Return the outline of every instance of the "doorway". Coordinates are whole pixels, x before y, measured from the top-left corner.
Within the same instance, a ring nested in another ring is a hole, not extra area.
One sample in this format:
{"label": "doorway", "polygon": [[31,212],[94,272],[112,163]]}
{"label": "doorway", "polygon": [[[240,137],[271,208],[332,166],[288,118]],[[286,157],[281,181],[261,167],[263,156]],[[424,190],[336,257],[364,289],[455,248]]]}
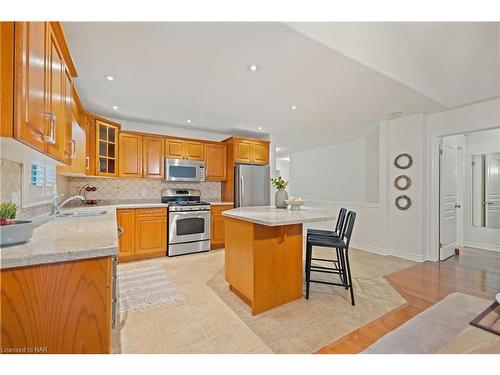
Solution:
{"label": "doorway", "polygon": [[500,128],[489,130],[444,137],[440,139],[439,167],[439,260],[444,260],[456,254],[464,247],[476,248],[484,250],[500,251]]}

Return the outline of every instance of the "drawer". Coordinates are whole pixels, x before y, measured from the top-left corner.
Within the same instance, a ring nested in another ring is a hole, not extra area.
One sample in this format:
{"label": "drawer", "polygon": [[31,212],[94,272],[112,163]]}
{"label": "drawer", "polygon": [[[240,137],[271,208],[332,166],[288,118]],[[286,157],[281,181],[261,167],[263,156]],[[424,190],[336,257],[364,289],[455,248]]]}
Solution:
{"label": "drawer", "polygon": [[167,214],[167,209],[165,208],[139,208],[135,210],[135,217],[152,216],[166,216]]}

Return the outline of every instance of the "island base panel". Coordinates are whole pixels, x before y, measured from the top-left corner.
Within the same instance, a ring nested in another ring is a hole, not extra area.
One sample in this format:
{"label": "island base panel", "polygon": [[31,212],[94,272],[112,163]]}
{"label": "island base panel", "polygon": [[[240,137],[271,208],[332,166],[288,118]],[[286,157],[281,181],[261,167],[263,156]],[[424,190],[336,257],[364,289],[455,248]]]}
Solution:
{"label": "island base panel", "polygon": [[287,225],[271,227],[235,219],[227,218],[226,223],[225,278],[233,292],[239,296],[243,301],[251,306],[254,315],[295,300],[302,297],[302,224]]}

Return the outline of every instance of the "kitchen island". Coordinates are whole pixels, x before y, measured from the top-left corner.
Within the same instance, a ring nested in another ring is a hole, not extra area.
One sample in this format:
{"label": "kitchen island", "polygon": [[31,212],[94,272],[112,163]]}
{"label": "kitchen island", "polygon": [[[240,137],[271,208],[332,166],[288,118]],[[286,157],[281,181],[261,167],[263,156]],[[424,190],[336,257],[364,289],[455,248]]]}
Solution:
{"label": "kitchen island", "polygon": [[254,315],[292,301],[302,297],[303,223],[330,221],[335,219],[335,215],[324,209],[309,207],[304,207],[299,210],[279,209],[272,207],[242,207],[222,212],[226,218],[225,263],[225,279],[229,284],[231,290],[250,306]]}

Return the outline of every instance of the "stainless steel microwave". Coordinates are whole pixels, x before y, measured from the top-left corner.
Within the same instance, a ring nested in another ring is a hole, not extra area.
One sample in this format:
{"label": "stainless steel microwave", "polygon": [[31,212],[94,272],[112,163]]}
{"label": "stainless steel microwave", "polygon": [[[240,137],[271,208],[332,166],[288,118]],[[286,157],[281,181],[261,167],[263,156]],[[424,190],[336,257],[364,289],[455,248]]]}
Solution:
{"label": "stainless steel microwave", "polygon": [[165,173],[165,179],[168,181],[190,181],[194,182],[201,181],[205,181],[205,166],[204,161],[193,160],[175,159],[171,159],[167,158],[165,165],[166,170]]}

